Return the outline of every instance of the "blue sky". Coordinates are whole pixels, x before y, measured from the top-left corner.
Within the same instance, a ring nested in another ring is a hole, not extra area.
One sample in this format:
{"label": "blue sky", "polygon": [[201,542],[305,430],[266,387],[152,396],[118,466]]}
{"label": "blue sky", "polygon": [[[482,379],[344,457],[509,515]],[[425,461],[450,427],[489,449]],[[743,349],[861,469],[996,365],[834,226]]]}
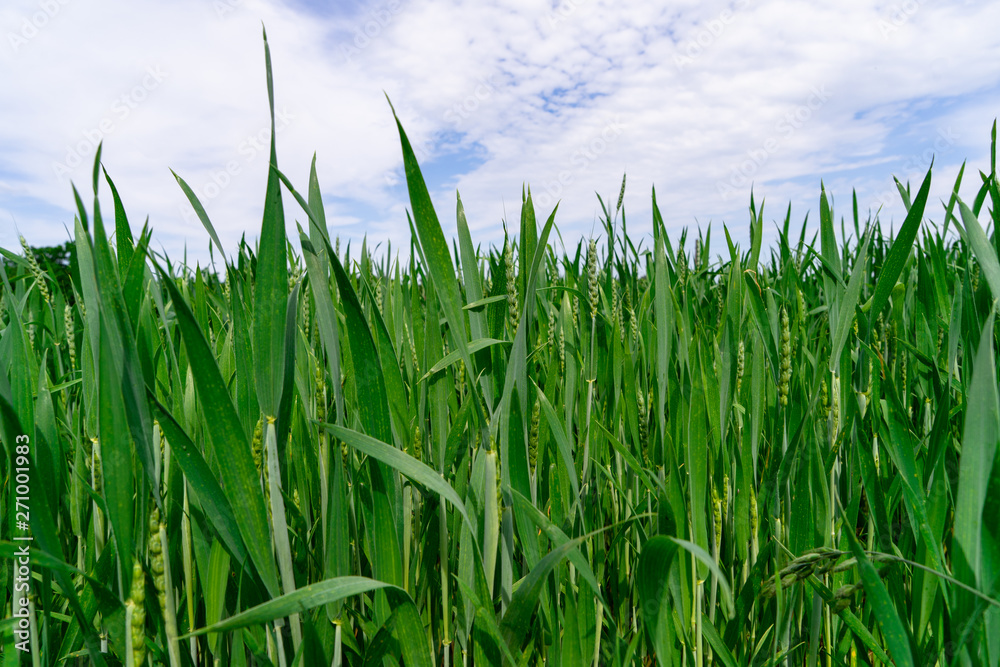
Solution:
{"label": "blue sky", "polygon": [[[835,214],[849,216],[852,188],[861,206],[899,224],[903,210],[891,177],[917,184],[935,157],[930,219],[938,220],[961,163],[968,160],[963,197],[972,199],[978,170],[989,171],[989,130],[1000,109],[1000,4],[993,2],[794,2],[790,0],[681,1],[662,5],[640,1],[390,0],[329,3],[305,0],[6,0],[0,17],[0,247],[17,248],[17,228],[33,246],[61,243],[73,225],[72,181],[88,198],[96,143],[104,141],[103,163],[122,195],[134,231],[149,217],[155,248],[205,262],[209,239],[170,173],[171,168],[198,192],[229,253],[244,233],[251,240],[259,233],[267,168],[268,121],[261,25],[266,24],[274,67],[279,167],[304,191],[314,151],[332,236],[408,252],[407,201],[398,136],[385,95],[390,97],[418,154],[446,235],[455,229],[456,190],[460,191],[476,243],[502,243],[502,220],[518,221],[522,185],[529,185],[542,219],[561,201],[556,220],[567,246],[599,229],[597,192],[614,202],[623,173],[629,174],[625,203],[631,236],[651,233],[650,193],[653,186],[669,230],[726,223],[735,240],[746,243],[750,191],[765,199],[769,239],[790,202],[794,221],[816,220],[821,180],[835,201]],[[286,196],[288,231],[304,216]],[[102,209],[111,211],[110,190],[102,184]]]}

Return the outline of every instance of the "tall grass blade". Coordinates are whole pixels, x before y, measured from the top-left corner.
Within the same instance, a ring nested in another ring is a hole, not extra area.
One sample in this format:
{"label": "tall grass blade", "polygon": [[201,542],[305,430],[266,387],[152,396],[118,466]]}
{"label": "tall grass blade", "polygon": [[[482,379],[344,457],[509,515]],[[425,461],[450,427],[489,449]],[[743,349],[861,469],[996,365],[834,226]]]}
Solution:
{"label": "tall grass blade", "polygon": [[932,170],[929,169],[900,229],[897,236],[885,258],[880,275],[876,284],[870,307],[870,318],[876,318],[885,306],[911,251],[922,219],[930,188]]}
{"label": "tall grass blade", "polygon": [[990,287],[994,300],[1000,299],[1000,260],[998,260],[998,253],[987,237],[975,215],[960,199],[958,200],[966,238],[975,256]]}
{"label": "tall grass blade", "polygon": [[863,584],[876,618],[889,649],[889,653],[897,667],[916,667],[914,660],[909,638],[892,601],[876,570],[865,554],[852,531],[845,531],[858,566]]}
{"label": "tall grass blade", "polygon": [[470,530],[476,529],[466,511],[464,502],[451,486],[442,478],[441,474],[402,451],[376,439],[353,430],[331,424],[321,424],[322,427],[351,446],[393,468],[408,478],[437,493],[454,506]]}
{"label": "tall grass blade", "polygon": [[273,85],[270,53],[265,30],[264,37],[266,72],[271,124],[270,158],[260,241],[260,252],[257,263],[254,297],[253,339],[255,359],[254,367],[258,398],[261,410],[268,417],[277,417],[282,393],[285,357],[284,352],[285,326],[288,292],[288,267],[284,216],[277,167]]}
{"label": "tall grass blade", "polygon": [[171,445],[171,452],[185,476],[185,480],[196,494],[200,505],[209,518],[213,528],[218,531],[221,543],[239,566],[248,565],[247,560],[249,555],[240,533],[235,514],[229,501],[204,458],[202,454],[167,409],[150,393],[149,400],[161,428]]}
{"label": "tall grass blade", "polygon": [[279,594],[276,568],[272,553],[271,533],[268,528],[264,503],[248,440],[235,409],[212,352],[189,307],[180,294],[172,278],[156,265],[162,283],[169,293],[177,318],[177,323],[192,367],[199,370],[193,374],[198,396],[205,413],[213,416],[206,424],[208,436],[218,462],[223,484],[231,505],[243,507],[243,511],[236,513],[236,521],[251,559],[268,593],[274,598]]}
{"label": "tall grass blade", "polygon": [[[996,555],[989,553],[992,541],[985,527],[993,521],[984,512],[1000,439],[1000,396],[996,371],[993,333],[995,308],[986,321],[973,367],[966,414],[959,471],[959,484],[955,505],[954,528],[952,543],[954,570],[958,579],[984,592],[988,590],[997,576],[995,565]],[[959,606],[956,615],[959,622],[964,621],[971,611],[973,602],[967,593],[958,593]]]}
{"label": "tall grass blade", "polygon": [[658,658],[658,663],[663,666],[672,665],[670,648],[674,641],[674,632],[671,604],[668,585],[674,559],[679,549],[677,543],[665,535],[656,535],[645,542],[639,557],[636,572],[636,584],[641,602],[643,619],[648,637]]}
{"label": "tall grass blade", "polygon": [[208,633],[225,632],[260,624],[297,613],[303,613],[315,607],[354,596],[383,589],[395,589],[400,595],[408,597],[405,592],[387,583],[363,577],[350,576],[332,579],[302,587],[292,593],[285,594],[234,615],[217,623],[199,628],[179,638],[204,635]]}
{"label": "tall grass blade", "polygon": [[870,235],[866,233],[848,283],[847,288],[839,305],[839,311],[831,347],[831,352],[829,360],[829,368],[832,373],[839,374],[839,368],[842,351],[847,339],[852,323],[855,318],[855,307],[858,302],[863,282],[868,272],[867,257]]}

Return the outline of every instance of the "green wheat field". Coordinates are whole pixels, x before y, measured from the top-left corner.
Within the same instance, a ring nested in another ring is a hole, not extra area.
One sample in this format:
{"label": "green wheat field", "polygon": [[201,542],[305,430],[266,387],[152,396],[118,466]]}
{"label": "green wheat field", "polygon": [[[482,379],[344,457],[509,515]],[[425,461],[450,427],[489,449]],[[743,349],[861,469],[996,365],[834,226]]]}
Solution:
{"label": "green wheat field", "polygon": [[[928,202],[931,171],[916,190],[896,181],[908,215],[893,231],[875,217],[836,213],[821,189],[818,224],[779,222],[776,246],[763,248],[764,207],[750,200],[750,248],[735,245],[726,229],[669,237],[652,194],[652,237],[629,237],[621,196],[601,201],[603,230],[565,254],[555,252],[556,211],[535,211],[529,191],[501,249],[477,246],[457,199],[457,239],[448,239],[402,125],[397,122],[410,201],[408,259],[381,258],[328,237],[316,165],[300,191],[278,169],[274,140],[258,244],[224,248],[191,188],[176,178],[211,238],[218,271],[178,263],[151,250],[151,230],[131,225],[97,152],[89,211],[80,192],[68,263],[47,261],[28,246],[0,250],[0,517],[0,665],[423,666],[427,665],[930,666],[994,667],[1000,663],[1000,446],[996,300],[1000,293],[1000,204],[994,124],[991,170],[969,205],[957,197],[964,166],[948,202]],[[286,235],[283,201],[301,208],[297,234]],[[114,212],[100,211],[97,194],[104,187],[114,195]],[[270,54],[266,74],[273,118]]]}

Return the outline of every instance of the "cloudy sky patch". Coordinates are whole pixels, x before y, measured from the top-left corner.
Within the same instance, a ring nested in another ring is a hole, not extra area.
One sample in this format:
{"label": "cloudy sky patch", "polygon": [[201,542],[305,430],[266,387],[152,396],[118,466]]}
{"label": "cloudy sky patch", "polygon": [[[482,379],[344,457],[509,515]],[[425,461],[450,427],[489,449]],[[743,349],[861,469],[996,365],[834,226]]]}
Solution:
{"label": "cloudy sky patch", "polygon": [[[669,230],[723,223],[744,243],[750,192],[767,199],[766,220],[782,219],[790,202],[795,223],[817,207],[821,179],[834,198],[837,216],[849,214],[852,188],[862,206],[898,223],[904,211],[891,177],[919,182],[934,157],[934,185],[927,215],[936,220],[962,162],[968,160],[966,184],[974,187],[976,170],[989,171],[989,132],[1000,105],[1000,5],[991,2],[801,3],[788,1],[674,2],[665,8],[638,1],[565,0],[324,2],[300,0],[12,0],[0,10],[0,246],[17,247],[17,228],[34,246],[62,243],[73,223],[72,182],[89,201],[95,146],[103,141],[103,163],[122,196],[134,230],[149,216],[155,247],[203,261],[209,256],[207,235],[170,172],[171,168],[196,191],[230,253],[244,233],[251,241],[259,234],[270,140],[261,25],[267,28],[273,62],[279,167],[304,190],[314,152],[332,235],[408,252],[407,201],[398,136],[386,96],[390,98],[418,155],[446,233],[455,229],[455,190],[460,191],[477,244],[502,242],[502,220],[518,221],[522,185],[530,186],[541,218],[560,202],[556,221],[568,245],[592,233],[600,209],[595,192],[614,200],[623,173],[628,172],[626,207],[631,235],[651,232],[650,192],[653,186]],[[288,231],[304,216],[286,196]],[[111,210],[109,189],[102,183],[102,208]]]}

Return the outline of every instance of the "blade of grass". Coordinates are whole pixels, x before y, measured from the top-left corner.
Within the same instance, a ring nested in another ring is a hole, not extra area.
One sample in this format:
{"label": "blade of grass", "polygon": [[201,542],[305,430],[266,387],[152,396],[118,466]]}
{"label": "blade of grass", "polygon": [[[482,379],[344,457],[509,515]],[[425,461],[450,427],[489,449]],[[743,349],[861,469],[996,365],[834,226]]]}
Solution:
{"label": "blade of grass", "polygon": [[994,299],[1000,299],[1000,262],[996,251],[990,242],[978,221],[976,216],[959,198],[958,201],[964,226],[965,236],[976,258],[989,285]]}
{"label": "blade of grass", "polygon": [[920,226],[929,192],[931,181],[932,169],[928,169],[926,176],[911,206],[895,240],[885,258],[871,301],[865,306],[870,306],[870,318],[874,319],[882,312],[909,256]]}
{"label": "blade of grass", "polygon": [[647,636],[652,645],[661,665],[672,665],[670,656],[674,638],[674,632],[671,603],[668,586],[673,563],[679,548],[676,542],[663,535],[656,535],[647,540],[641,550],[636,568],[636,587],[638,591]]}
{"label": "blade of grass", "polygon": [[[878,622],[894,663],[899,667],[915,667],[909,638],[878,572],[868,559],[857,540],[853,531],[847,529],[846,534],[852,551],[857,561],[859,571],[869,602],[872,606],[874,615]],[[846,521],[846,515],[841,517]]]}
{"label": "blade of grass", "polygon": [[240,533],[235,514],[229,501],[201,453],[174,418],[149,389],[149,399],[161,428],[171,447],[171,453],[184,473],[186,482],[196,494],[199,502],[206,513],[214,529],[218,531],[222,543],[240,566],[245,565],[249,555]]}
{"label": "blade of grass", "polygon": [[270,53],[265,30],[264,39],[266,72],[271,124],[270,158],[262,225],[259,244],[260,250],[257,260],[254,297],[253,339],[255,359],[254,365],[258,399],[261,410],[267,417],[278,417],[283,385],[285,357],[284,352],[285,326],[288,292],[288,265],[283,207],[277,170],[273,83]]}
{"label": "blade of grass", "polygon": [[[993,346],[993,337],[995,310],[992,310],[985,324],[972,371],[972,381],[969,387],[961,454],[959,462],[959,485],[955,503],[954,530],[951,548],[956,577],[980,590],[987,589],[996,573],[986,571],[985,566],[989,559],[984,541],[984,524],[990,520],[983,513],[995,460],[1000,429],[1000,399]],[[962,621],[972,608],[972,601],[968,594],[961,594],[958,599],[963,599],[958,617]]]}
{"label": "blade of grass", "polygon": [[404,591],[387,583],[363,577],[350,576],[328,580],[302,587],[292,593],[283,595],[241,612],[217,623],[199,628],[179,638],[184,639],[209,633],[224,632],[260,624],[295,613],[302,613],[318,606],[381,589],[394,589],[403,595],[409,597]]}
{"label": "blade of grass", "polygon": [[[413,219],[425,263],[450,330],[452,339],[465,364],[470,380],[475,377],[477,368],[470,355],[460,292],[455,270],[441,226],[432,203],[422,174],[409,140],[393,107],[389,102],[399,134]],[[476,413],[485,429],[485,415],[477,399],[473,398],[477,403]]]}
{"label": "blade of grass", "polygon": [[466,512],[464,503],[456,492],[438,472],[404,452],[384,442],[350,429],[322,422],[320,426],[351,446],[393,468],[408,478],[437,493],[456,508],[469,529],[474,531],[475,528]]}
{"label": "blade of grass", "polygon": [[244,511],[236,513],[236,521],[251,558],[268,593],[273,597],[279,595],[276,569],[272,554],[272,543],[256,469],[250,449],[250,443],[243,429],[213,354],[189,307],[183,299],[174,281],[158,264],[153,262],[169,294],[176,314],[178,327],[192,367],[199,370],[193,374],[198,396],[205,413],[213,416],[206,423],[209,440],[215,453],[227,497],[233,506],[241,506]]}
{"label": "blade of grass", "polygon": [[855,262],[847,288],[840,302],[838,315],[833,337],[831,351],[829,359],[829,368],[832,373],[839,374],[839,369],[841,354],[855,316],[855,310],[864,280],[867,276],[867,255],[870,238],[870,233],[866,232],[859,254]]}

